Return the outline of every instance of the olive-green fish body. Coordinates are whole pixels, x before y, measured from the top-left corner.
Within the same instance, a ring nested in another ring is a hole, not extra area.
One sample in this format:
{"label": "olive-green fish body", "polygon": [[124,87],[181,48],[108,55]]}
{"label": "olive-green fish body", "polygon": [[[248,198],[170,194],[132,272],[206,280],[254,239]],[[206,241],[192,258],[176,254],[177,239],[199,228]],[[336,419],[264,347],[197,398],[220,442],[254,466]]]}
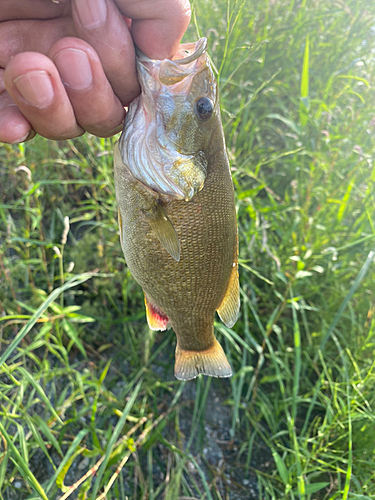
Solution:
{"label": "olive-green fish body", "polygon": [[[213,376],[225,377],[231,375],[231,369],[220,344],[216,341],[213,327],[216,310],[227,325],[232,326],[237,318],[239,307],[239,297],[237,259],[237,232],[234,193],[217,102],[216,109],[207,137],[199,150],[198,166],[194,163],[196,156],[192,159],[192,171],[186,175],[178,185],[187,195],[183,198],[155,191],[155,185],[151,183],[152,188],[136,178],[124,160],[120,145],[115,148],[115,182],[119,211],[120,237],[127,264],[135,279],[145,292],[147,318],[151,328],[162,330],[169,326],[175,331],[177,338],[175,376],[181,379],[191,379],[202,373]],[[199,178],[204,171],[203,187],[191,182],[191,178]],[[188,194],[192,184],[194,195]],[[198,175],[194,177],[194,168]]]}

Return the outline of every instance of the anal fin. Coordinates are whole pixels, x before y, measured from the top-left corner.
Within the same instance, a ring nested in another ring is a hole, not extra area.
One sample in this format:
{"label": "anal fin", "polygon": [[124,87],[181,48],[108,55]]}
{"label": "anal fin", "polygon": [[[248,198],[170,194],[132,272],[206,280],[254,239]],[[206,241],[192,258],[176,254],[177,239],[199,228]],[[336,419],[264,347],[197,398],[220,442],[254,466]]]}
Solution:
{"label": "anal fin", "polygon": [[188,380],[196,378],[200,374],[215,377],[229,377],[233,374],[231,368],[224,352],[220,344],[215,337],[214,344],[209,349],[201,351],[190,351],[181,349],[178,345],[176,346],[175,377],[180,380]]}
{"label": "anal fin", "polygon": [[145,295],[146,315],[147,320],[150,330],[156,330],[163,331],[167,329],[169,320],[168,316]]}
{"label": "anal fin", "polygon": [[174,227],[167,215],[166,215],[158,201],[157,200],[151,209],[142,209],[142,211],[146,217],[154,233],[164,248],[176,261],[180,261],[180,243]]}
{"label": "anal fin", "polygon": [[238,263],[236,258],[233,265],[231,273],[226,292],[222,301],[217,311],[221,319],[227,327],[231,328],[236,322],[238,317],[240,306],[239,284],[238,271]]}

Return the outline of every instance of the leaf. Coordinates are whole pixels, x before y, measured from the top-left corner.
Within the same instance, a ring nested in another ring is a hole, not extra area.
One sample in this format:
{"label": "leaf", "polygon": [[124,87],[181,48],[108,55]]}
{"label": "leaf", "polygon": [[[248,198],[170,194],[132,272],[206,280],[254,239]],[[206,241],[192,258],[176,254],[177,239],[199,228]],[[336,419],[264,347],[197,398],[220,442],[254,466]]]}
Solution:
{"label": "leaf", "polygon": [[346,207],[350,197],[354,182],[352,180],[351,182],[348,186],[345,194],[341,202],[340,203],[340,207],[337,216],[337,221],[340,223],[342,220]]}
{"label": "leaf", "polygon": [[100,486],[101,480],[105,471],[111,455],[113,447],[120,434],[125,423],[128,415],[133,406],[141,387],[142,379],[138,384],[134,390],[132,395],[126,405],[124,409],[121,417],[117,423],[109,441],[106,451],[104,460],[99,469],[97,475],[95,483],[93,489],[91,499],[95,500],[98,491]]}
{"label": "leaf", "polygon": [[270,280],[262,275],[256,270],[251,267],[240,261],[239,260],[239,265],[244,268],[246,269],[255,275],[260,279],[264,281],[268,284],[270,285],[274,285],[274,283]]}
{"label": "leaf", "polygon": [[73,305],[74,306],[69,306],[65,307],[62,309],[62,313],[65,315],[68,315],[74,312],[76,312],[81,309],[81,306]]}
{"label": "leaf", "polygon": [[33,327],[44,312],[57,297],[66,290],[78,286],[94,276],[101,276],[96,273],[84,273],[76,276],[67,281],[65,284],[60,287],[55,289],[34,313],[32,317],[27,323],[19,332],[2,355],[0,359],[0,368],[23,339]]}
{"label": "leaf", "polygon": [[82,429],[74,439],[72,443],[55,473],[48,483],[46,487],[47,494],[49,493],[56,481],[59,475],[71,458],[75,453],[82,440],[86,435],[89,431],[89,429]]}
{"label": "leaf", "polygon": [[289,484],[289,474],[284,462],[278,453],[274,450],[273,449],[272,453],[274,460],[280,476],[284,484],[287,485]]}
{"label": "leaf", "polygon": [[96,319],[85,315],[74,313],[72,313],[68,315],[70,322],[75,323],[84,323],[95,322],[96,320]]}
{"label": "leaf", "polygon": [[53,467],[55,468],[54,464],[46,447],[46,445],[43,439],[38,430],[34,424],[30,416],[28,414],[26,417],[28,425],[32,433],[35,440],[40,448],[45,454],[47,458]]}
{"label": "leaf", "polygon": [[260,379],[259,384],[272,383],[279,380],[280,378],[281,377],[277,374],[275,374],[271,375],[265,376]]}
{"label": "leaf", "polygon": [[65,332],[66,332],[69,337],[78,348],[81,352],[86,359],[87,355],[84,347],[80,339],[79,340],[79,335],[76,329],[73,325],[73,324],[64,318],[62,321],[62,325]]}
{"label": "leaf", "polygon": [[63,423],[55,409],[53,407],[49,399],[46,395],[42,387],[33,377],[29,372],[22,367],[19,367],[18,370],[31,384],[35,389],[39,395],[40,397],[46,405],[53,416],[62,424],[64,424]]}
{"label": "leaf", "polygon": [[301,135],[302,131],[301,130],[295,122],[277,113],[274,113],[266,115],[267,118],[276,119],[280,120],[281,121],[286,125],[294,132],[298,135]]}
{"label": "leaf", "polygon": [[109,359],[104,368],[103,371],[100,376],[99,381],[100,386],[104,381],[104,379],[105,379],[111,364],[112,360],[113,359]]}
{"label": "leaf", "polygon": [[309,277],[313,275],[313,273],[309,271],[307,271],[301,270],[297,272],[295,276],[296,279],[301,279],[307,277]]}
{"label": "leaf", "polygon": [[301,79],[300,96],[301,100],[300,107],[300,120],[303,127],[306,125],[308,118],[307,113],[309,109],[309,34],[306,35],[305,48],[303,62]]}
{"label": "leaf", "polygon": [[35,414],[33,417],[33,419],[36,424],[41,431],[51,443],[62,457],[63,453],[59,443],[46,422],[40,416]]}
{"label": "leaf", "polygon": [[[370,267],[373,262],[375,255],[375,246],[369,253],[362,267],[350,289],[348,293],[343,301],[340,306],[334,318],[327,331],[324,335],[322,339],[319,347],[319,351],[323,350],[325,344],[331,335],[342,315],[352,297],[359,286],[361,282],[367,274]],[[314,358],[314,363],[319,355],[318,351]]]}
{"label": "leaf", "polygon": [[311,269],[315,271],[316,272],[320,273],[320,274],[324,273],[324,269],[323,267],[319,265],[316,265],[311,268]]}
{"label": "leaf", "polygon": [[82,453],[85,449],[86,448],[80,447],[72,454],[61,469],[56,479],[56,485],[60,488],[62,492],[65,492],[70,488],[64,485],[64,480],[70,468],[76,457]]}
{"label": "leaf", "polygon": [[305,491],[306,495],[312,494],[325,488],[331,483],[327,482],[315,482],[317,483],[312,483],[305,485]]}
{"label": "leaf", "polygon": [[49,500],[44,490],[29,468],[27,464],[17,449],[11,437],[10,437],[0,421],[0,432],[5,439],[13,455],[13,457],[9,455],[14,464],[28,483],[29,483],[40,496],[44,500]]}
{"label": "leaf", "polygon": [[21,425],[17,424],[17,430],[19,437],[20,447],[20,451],[26,463],[29,461],[27,444],[24,429]]}
{"label": "leaf", "polygon": [[371,87],[370,86],[369,82],[365,79],[354,75],[338,75],[337,78],[348,79],[355,80],[364,83],[367,87]]}
{"label": "leaf", "polygon": [[4,490],[3,486],[8,463],[9,454],[5,451],[0,454],[0,492]]}

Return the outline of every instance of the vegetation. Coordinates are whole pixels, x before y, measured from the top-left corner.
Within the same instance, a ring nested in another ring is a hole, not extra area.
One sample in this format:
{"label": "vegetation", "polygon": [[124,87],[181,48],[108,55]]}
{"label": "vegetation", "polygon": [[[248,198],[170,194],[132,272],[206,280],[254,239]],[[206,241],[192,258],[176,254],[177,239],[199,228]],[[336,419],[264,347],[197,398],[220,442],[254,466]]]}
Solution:
{"label": "vegetation", "polygon": [[327,1],[261,0],[201,0],[194,5],[194,19],[185,40],[206,35],[220,84],[222,112],[237,198],[240,243],[241,317],[232,330],[217,322],[217,332],[236,373],[230,381],[202,378],[184,384],[173,378],[174,332],[152,334],[146,326],[142,293],[126,268],[119,242],[112,168],[112,150],[116,139],[102,139],[86,136],[77,140],[55,143],[39,138],[21,146],[2,146],[0,150],[0,355],[0,499],[188,499],[375,499],[374,347],[375,343],[375,289],[374,285],[375,215],[375,107],[375,4],[366,0]]}

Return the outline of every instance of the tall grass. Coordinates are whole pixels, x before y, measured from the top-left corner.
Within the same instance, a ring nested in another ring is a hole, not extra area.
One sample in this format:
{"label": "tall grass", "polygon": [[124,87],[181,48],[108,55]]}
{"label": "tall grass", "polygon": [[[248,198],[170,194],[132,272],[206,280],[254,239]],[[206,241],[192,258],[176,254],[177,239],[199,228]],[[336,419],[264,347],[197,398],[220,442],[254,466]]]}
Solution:
{"label": "tall grass", "polygon": [[118,240],[111,153],[116,139],[98,139],[88,136],[72,141],[54,143],[39,138],[21,146],[2,146],[0,150],[0,310],[0,499],[187,499],[375,499],[374,349],[375,335],[374,263],[375,241],[374,92],[375,4],[364,0],[343,2],[299,1],[206,0],[194,3],[194,17],[185,39],[207,36],[212,59],[220,84],[222,113],[237,198],[240,244],[241,318],[231,330],[217,322],[216,329],[236,373],[230,381],[203,379],[181,384],[172,377],[174,334],[170,331],[154,336],[146,327],[142,293],[127,270]]}

